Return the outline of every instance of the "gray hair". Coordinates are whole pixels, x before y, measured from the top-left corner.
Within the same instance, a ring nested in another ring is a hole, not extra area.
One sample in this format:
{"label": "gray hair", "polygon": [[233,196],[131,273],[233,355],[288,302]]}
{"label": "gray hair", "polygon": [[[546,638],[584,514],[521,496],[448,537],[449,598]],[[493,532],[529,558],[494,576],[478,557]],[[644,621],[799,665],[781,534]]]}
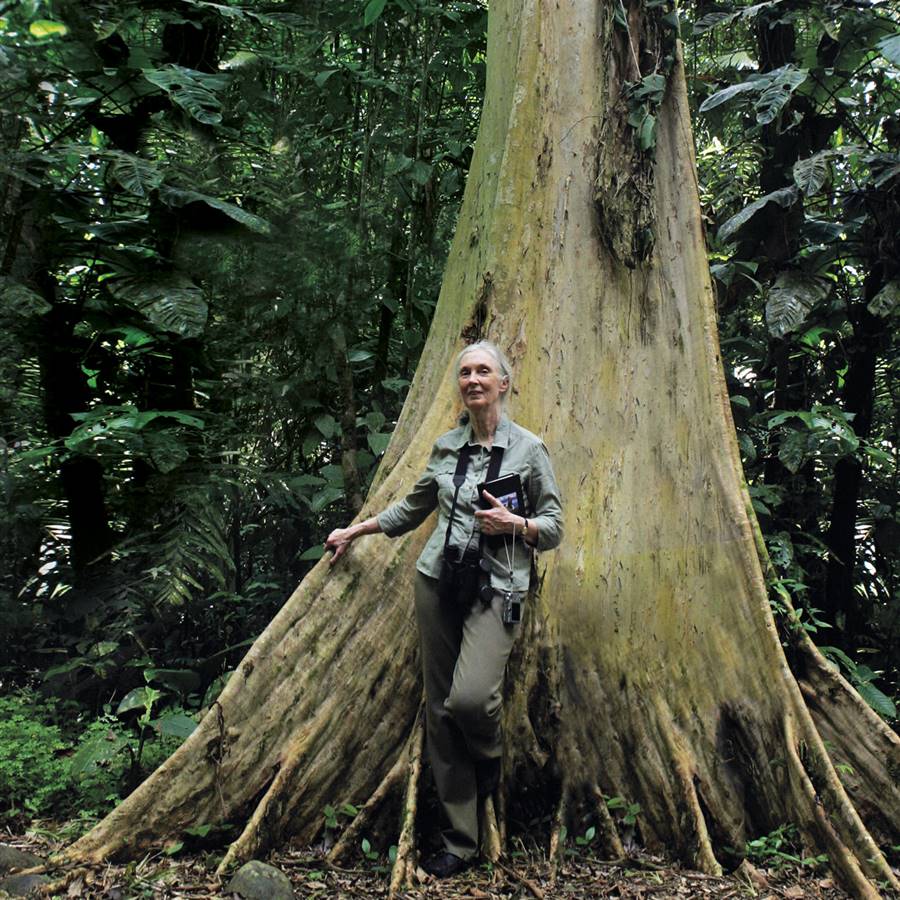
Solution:
{"label": "gray hair", "polygon": [[496,362],[500,375],[507,380],[508,388],[506,392],[501,395],[501,403],[505,403],[512,385],[512,373],[510,364],[498,346],[489,340],[479,340],[464,347],[459,354],[456,361],[456,371],[458,372],[463,358],[468,354],[475,351],[484,351],[491,355]]}

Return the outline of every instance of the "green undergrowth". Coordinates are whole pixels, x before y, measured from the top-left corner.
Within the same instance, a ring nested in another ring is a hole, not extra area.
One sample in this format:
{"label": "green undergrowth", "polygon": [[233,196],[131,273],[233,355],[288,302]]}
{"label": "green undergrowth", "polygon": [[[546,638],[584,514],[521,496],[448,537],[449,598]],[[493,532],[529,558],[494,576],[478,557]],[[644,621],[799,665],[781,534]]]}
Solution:
{"label": "green undergrowth", "polygon": [[815,869],[828,863],[828,857],[824,854],[809,856],[803,854],[798,831],[794,824],[789,823],[779,826],[767,834],[748,841],[745,846],[745,855],[752,862],[771,868],[777,868],[791,864],[806,868]]}
{"label": "green undergrowth", "polygon": [[[22,689],[0,698],[0,823],[13,827],[23,827],[71,838],[83,832],[119,802],[141,780],[173,752],[181,742],[181,738],[159,734],[118,718],[108,709],[95,719],[88,719],[77,704]],[[57,822],[66,822],[57,829]]]}

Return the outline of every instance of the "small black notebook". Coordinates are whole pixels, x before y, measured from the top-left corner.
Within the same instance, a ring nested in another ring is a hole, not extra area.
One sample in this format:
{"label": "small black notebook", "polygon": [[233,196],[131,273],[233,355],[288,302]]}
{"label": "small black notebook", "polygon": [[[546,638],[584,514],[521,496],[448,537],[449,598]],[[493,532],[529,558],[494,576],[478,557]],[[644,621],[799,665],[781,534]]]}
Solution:
{"label": "small black notebook", "polygon": [[525,502],[521,479],[517,473],[513,473],[479,484],[478,489],[480,506],[485,509],[490,508],[490,504],[481,496],[485,490],[498,500],[503,505],[513,513],[524,517],[526,513]]}

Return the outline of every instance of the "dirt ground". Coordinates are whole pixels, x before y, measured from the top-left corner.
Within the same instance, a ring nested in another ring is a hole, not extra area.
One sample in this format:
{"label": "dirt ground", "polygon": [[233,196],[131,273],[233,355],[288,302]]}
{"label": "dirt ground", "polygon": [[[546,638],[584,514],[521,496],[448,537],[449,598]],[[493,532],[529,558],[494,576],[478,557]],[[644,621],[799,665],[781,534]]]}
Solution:
{"label": "dirt ground", "polygon": [[[568,900],[572,898],[746,898],[777,900],[781,898],[844,898],[849,896],[837,887],[827,871],[789,865],[765,868],[747,866],[729,877],[713,877],[678,868],[663,860],[644,855],[620,861],[603,861],[586,851],[568,856],[553,880],[548,859],[523,853],[495,865],[478,865],[448,881],[437,882],[420,871],[421,882],[400,896],[407,900],[434,898],[489,900],[529,898],[536,900]],[[224,882],[212,874],[220,857],[212,853],[189,856],[155,853],[130,864],[47,871],[53,882],[43,896],[116,900],[139,898],[197,900],[228,897]],[[361,859],[356,865],[338,868],[328,865],[320,854],[311,851],[286,850],[267,859],[290,877],[296,898],[387,898],[389,877],[386,861]],[[0,842],[46,857],[62,846],[47,837],[2,835]]]}

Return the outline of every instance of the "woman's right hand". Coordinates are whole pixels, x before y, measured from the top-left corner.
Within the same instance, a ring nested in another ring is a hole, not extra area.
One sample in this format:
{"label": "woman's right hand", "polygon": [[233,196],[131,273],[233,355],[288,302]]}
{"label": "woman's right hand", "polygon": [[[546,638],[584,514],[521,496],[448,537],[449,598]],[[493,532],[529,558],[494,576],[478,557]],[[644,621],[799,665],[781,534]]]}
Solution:
{"label": "woman's right hand", "polygon": [[329,563],[331,567],[346,551],[350,544],[356,536],[355,530],[352,526],[348,528],[339,528],[332,531],[327,538],[324,545],[326,551],[331,551],[333,555]]}
{"label": "woman's right hand", "polygon": [[362,522],[358,522],[346,528],[339,528],[332,531],[327,538],[324,545],[326,551],[331,551],[333,555],[330,561],[330,565],[334,564],[346,551],[352,541],[363,535],[380,533],[381,529],[376,516]]}

